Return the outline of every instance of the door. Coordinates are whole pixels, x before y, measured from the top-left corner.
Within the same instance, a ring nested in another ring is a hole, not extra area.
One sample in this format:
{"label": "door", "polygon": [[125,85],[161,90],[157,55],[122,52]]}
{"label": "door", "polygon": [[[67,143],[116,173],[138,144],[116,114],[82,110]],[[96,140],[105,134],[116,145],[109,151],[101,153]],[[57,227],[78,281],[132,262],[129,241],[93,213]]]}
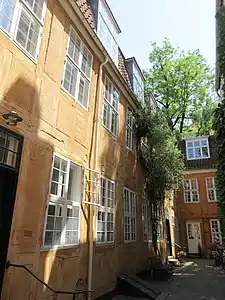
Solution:
{"label": "door", "polygon": [[172,246],[171,239],[170,224],[169,219],[166,219],[166,230],[167,246],[167,252],[168,256],[171,256],[172,254]]}
{"label": "door", "polygon": [[18,175],[21,154],[22,144],[22,138],[16,134],[0,126],[0,235],[1,239],[0,246],[0,296],[1,294],[7,256],[11,227],[14,206],[17,187]]}
{"label": "door", "polygon": [[199,253],[199,245],[201,245],[201,234],[200,223],[198,222],[187,222],[187,230],[188,248],[188,252],[191,253],[195,254]]}

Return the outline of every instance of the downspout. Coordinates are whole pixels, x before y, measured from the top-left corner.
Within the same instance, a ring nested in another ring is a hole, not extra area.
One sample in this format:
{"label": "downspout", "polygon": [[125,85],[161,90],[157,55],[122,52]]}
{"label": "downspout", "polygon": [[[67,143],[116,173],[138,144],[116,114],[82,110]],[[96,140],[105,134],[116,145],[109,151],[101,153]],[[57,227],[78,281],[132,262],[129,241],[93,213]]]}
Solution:
{"label": "downspout", "polygon": [[[103,67],[108,61],[108,57],[106,57],[105,61],[100,64],[99,70],[99,74],[97,87],[96,98],[96,112],[97,114],[95,120],[96,124],[95,139],[94,162],[93,168],[96,172],[97,168],[97,164],[99,147],[99,133],[100,113],[100,102],[102,75],[102,71]],[[92,281],[93,261],[93,239],[94,241],[93,235],[94,237],[93,230],[93,217],[94,209],[93,205],[89,205],[89,214],[90,212],[89,219],[89,245],[88,266],[88,291],[92,291]],[[88,300],[90,300],[93,293],[89,292],[88,295]]]}

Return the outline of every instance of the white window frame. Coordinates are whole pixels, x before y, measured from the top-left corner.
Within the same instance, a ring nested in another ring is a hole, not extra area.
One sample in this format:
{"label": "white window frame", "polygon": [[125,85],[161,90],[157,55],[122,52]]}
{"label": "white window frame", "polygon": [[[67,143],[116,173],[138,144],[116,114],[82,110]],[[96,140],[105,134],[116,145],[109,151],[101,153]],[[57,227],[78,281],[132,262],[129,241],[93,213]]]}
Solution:
{"label": "white window frame", "polygon": [[[106,10],[105,6],[101,1],[100,5],[101,7],[99,11],[98,14],[97,35],[98,33],[99,38],[110,56],[116,65],[117,67],[118,63],[119,49],[117,39],[118,39],[118,35],[116,32],[116,29],[114,29],[114,26],[107,11]],[[101,21],[104,25],[104,39],[100,34],[100,25]],[[107,46],[107,36],[110,36],[110,48],[108,47]],[[113,54],[114,52],[114,50],[116,50],[116,54],[117,54],[115,58]],[[100,11],[101,9],[104,11]],[[113,31],[115,31],[114,33],[113,35]],[[105,19],[107,18],[108,20]],[[106,31],[107,29],[107,33]]]}
{"label": "white window frame", "polygon": [[[96,244],[99,245],[109,244],[113,244],[115,240],[114,231],[115,233],[115,200],[116,198],[115,193],[116,191],[115,186],[115,181],[113,181],[105,177],[101,176],[101,184],[100,201],[100,205],[97,209],[97,215],[99,211],[100,212],[105,213],[105,227],[103,231],[98,231],[98,214],[96,217]],[[109,213],[113,214],[113,239],[112,241],[108,241],[107,238],[108,229],[107,231],[108,216],[108,212]],[[108,200],[109,200],[108,196],[109,190],[109,184],[110,182],[113,186],[113,208],[108,206]],[[106,186],[106,191],[105,204],[103,207],[102,202],[102,180],[105,180]],[[104,241],[99,241],[97,240],[97,236],[98,232],[103,232],[104,234]]]}
{"label": "white window frame", "polygon": [[[118,130],[118,126],[119,116],[118,111],[120,100],[119,102],[120,95],[118,90],[113,84],[111,80],[105,74],[104,87],[104,101],[103,105],[102,122],[103,127],[107,129],[110,133],[116,137],[117,135]],[[106,87],[107,81],[111,86],[110,101],[107,99],[105,91],[106,91]],[[107,117],[105,122],[110,124],[109,125],[108,127],[107,124],[104,124],[104,116],[105,106],[106,104],[109,110],[108,113],[109,120],[107,121]],[[112,126],[113,112],[116,116],[116,123],[115,132],[114,132],[111,130]],[[117,107],[114,107],[113,103],[114,101],[114,95],[113,97],[114,92],[117,92],[118,96],[118,100]]]}
{"label": "white window frame", "polygon": [[[83,173],[83,168],[78,164],[61,155],[57,153],[53,153],[52,165],[51,168],[49,184],[49,192],[46,210],[45,215],[45,219],[44,230],[43,234],[42,247],[44,250],[55,249],[69,248],[73,248],[79,245],[80,241],[80,232],[81,210],[81,203],[83,187],[82,185]],[[50,203],[62,205],[62,223],[61,244],[59,245],[45,245],[45,237],[47,229],[48,208]],[[62,159],[67,162],[66,178],[65,183],[65,197],[60,197],[56,195],[51,194],[51,189],[53,170],[54,165],[55,157]],[[79,212],[78,235],[78,241],[77,243],[69,244],[65,244],[66,230],[67,207],[67,206],[78,207],[79,207]],[[74,201],[66,199],[68,192],[69,177],[70,165],[72,164],[82,169],[82,173],[80,185],[81,191],[80,197],[78,196],[81,199],[78,201]]]}
{"label": "white window frame", "polygon": [[[127,148],[135,154],[136,152],[136,139],[135,122],[135,118],[132,110],[128,107],[127,111],[126,124],[126,144]],[[131,125],[129,121],[131,121],[132,124]]]}
{"label": "white window frame", "polygon": [[[216,242],[215,241],[215,235],[218,235],[218,240],[220,244],[222,241],[222,236],[221,231],[220,220],[218,219],[210,219],[210,223],[211,235],[212,243]],[[214,232],[213,234],[213,222],[217,222],[218,232]]]}
{"label": "white window frame", "polygon": [[[184,179],[183,184],[184,200],[185,203],[199,203],[199,190],[198,181],[199,180],[195,179],[191,178],[193,179]],[[193,192],[192,194],[193,190],[195,192],[197,192],[198,201],[193,201]],[[190,193],[191,201],[187,201],[186,197],[186,193],[184,192],[189,191],[190,191]],[[185,181],[189,181],[189,184],[191,188],[189,189],[191,190],[186,190],[185,187]],[[196,185],[196,189],[192,189],[192,181],[195,181]]]}
{"label": "white window frame", "polygon": [[[64,63],[64,68],[63,75],[61,83],[61,87],[65,93],[66,93],[70,96],[86,110],[88,110],[90,98],[90,91],[92,75],[93,61],[93,55],[80,37],[77,33],[77,32],[71,24],[70,26],[67,44],[66,53],[66,57]],[[77,73],[76,81],[75,86],[75,95],[73,95],[64,87],[64,83],[66,70],[66,66],[68,61],[76,69]],[[72,34],[80,41],[80,48],[78,62],[77,64],[70,56],[68,52],[69,48],[70,38]],[[87,100],[87,106],[83,105],[78,99],[79,89],[80,79],[82,76],[87,80],[89,84]],[[89,77],[83,72],[81,68],[82,64],[82,60],[84,49],[86,49],[91,58],[90,77]]]}
{"label": "white window frame", "polygon": [[[2,31],[21,51],[33,61],[36,62],[37,59],[39,54],[41,41],[42,33],[43,32],[44,20],[46,12],[47,5],[46,4],[46,0],[44,0],[41,18],[38,17],[32,10],[28,3],[27,3],[23,0],[16,0],[12,19],[11,27],[9,32],[7,32],[1,25],[0,27],[0,31]],[[33,57],[16,39],[17,33],[22,10],[23,10],[31,17],[37,21],[40,26],[40,29],[38,37],[35,54]]]}
{"label": "white window frame", "polygon": [[143,241],[146,242],[151,243],[152,241],[152,232],[151,217],[149,201],[147,200],[146,195],[147,194],[143,193],[142,200],[142,211],[143,235]]}
{"label": "white window frame", "polygon": [[[136,242],[137,238],[137,218],[136,214],[137,206],[136,193],[133,191],[129,189],[124,187],[123,193],[124,205],[124,243],[132,243]],[[129,231],[128,233],[130,238],[126,239],[126,224],[125,220],[127,217],[129,221]],[[128,210],[126,210],[126,198],[125,194],[127,191],[128,197]],[[131,220],[133,220],[134,218],[134,232],[132,232],[132,224]],[[132,238],[132,233],[135,237],[136,238]],[[132,200],[133,198],[134,202],[132,204]],[[132,207],[134,210],[134,212],[132,212]],[[132,198],[131,196],[132,194]]]}
{"label": "white window frame", "polygon": [[[209,142],[208,138],[200,138],[198,139],[186,140],[186,154],[187,160],[193,160],[206,159],[210,158],[210,155]],[[200,154],[201,153],[200,157],[196,157],[195,153],[195,149],[199,147],[195,147],[194,144],[196,142],[200,142]],[[203,152],[202,149],[203,147],[207,147],[208,155],[209,156],[203,156]],[[189,157],[188,150],[189,149],[193,149],[193,158]],[[206,141],[207,145],[202,147],[201,142],[205,141]],[[192,147],[188,147],[188,143],[193,143],[193,145]]]}
{"label": "white window frame", "polygon": [[[219,201],[217,199],[216,189],[215,182],[215,177],[206,177],[205,180],[206,188],[207,192],[207,196],[208,202],[215,202]],[[213,192],[214,198],[214,200],[210,200],[210,198],[209,193],[212,192]],[[211,180],[212,180],[212,186],[214,187],[210,188],[209,187],[208,181]]]}

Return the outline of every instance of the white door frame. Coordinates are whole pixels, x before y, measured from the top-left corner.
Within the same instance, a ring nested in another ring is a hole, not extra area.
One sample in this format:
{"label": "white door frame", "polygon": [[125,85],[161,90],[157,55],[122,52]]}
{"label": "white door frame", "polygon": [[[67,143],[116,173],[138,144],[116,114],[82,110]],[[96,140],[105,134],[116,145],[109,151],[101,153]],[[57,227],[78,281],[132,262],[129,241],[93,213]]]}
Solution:
{"label": "white door frame", "polygon": [[188,248],[188,252],[191,253],[199,253],[197,252],[189,251],[192,249],[189,249],[189,243],[188,228],[188,224],[198,224],[199,226],[199,230],[200,236],[199,243],[202,247],[202,240],[201,227],[201,223],[200,221],[196,221],[190,220],[192,221],[186,221],[186,232],[187,236]]}

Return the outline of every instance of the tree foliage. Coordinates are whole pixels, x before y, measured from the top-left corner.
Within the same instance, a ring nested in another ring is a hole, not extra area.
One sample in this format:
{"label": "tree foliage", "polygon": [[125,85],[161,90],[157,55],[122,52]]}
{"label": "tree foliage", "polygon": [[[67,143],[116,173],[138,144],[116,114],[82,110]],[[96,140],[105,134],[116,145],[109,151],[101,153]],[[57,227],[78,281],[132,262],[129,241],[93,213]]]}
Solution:
{"label": "tree foliage", "polygon": [[[217,195],[219,202],[219,208],[221,224],[223,239],[225,242],[225,85],[223,82],[221,93],[221,100],[215,112],[215,124],[214,122],[215,129],[216,147],[215,151],[217,155],[217,174],[216,181]],[[218,16],[219,20],[219,72],[222,80],[224,81],[225,77],[225,8],[222,6]]]}
{"label": "tree foliage", "polygon": [[146,190],[148,197],[151,201],[152,222],[153,226],[152,230],[153,236],[153,245],[157,243],[157,221],[162,208],[166,190],[170,190],[176,188],[179,183],[183,178],[184,164],[183,156],[177,146],[175,137],[168,125],[168,124],[163,112],[159,109],[153,110],[147,106],[144,108],[140,108],[136,117],[137,123],[137,134],[139,141],[141,157],[146,171]]}
{"label": "tree foliage", "polygon": [[207,64],[205,60],[199,52],[199,50],[189,51],[187,54],[178,48],[173,47],[169,40],[165,39],[161,47],[157,46],[156,43],[152,43],[153,49],[149,55],[150,69],[145,71],[146,87],[146,91],[152,93],[155,97],[160,106],[165,113],[170,129],[180,135],[201,134],[209,134],[212,127],[212,118],[215,107],[215,97],[213,93],[214,87],[214,76],[212,70]]}

